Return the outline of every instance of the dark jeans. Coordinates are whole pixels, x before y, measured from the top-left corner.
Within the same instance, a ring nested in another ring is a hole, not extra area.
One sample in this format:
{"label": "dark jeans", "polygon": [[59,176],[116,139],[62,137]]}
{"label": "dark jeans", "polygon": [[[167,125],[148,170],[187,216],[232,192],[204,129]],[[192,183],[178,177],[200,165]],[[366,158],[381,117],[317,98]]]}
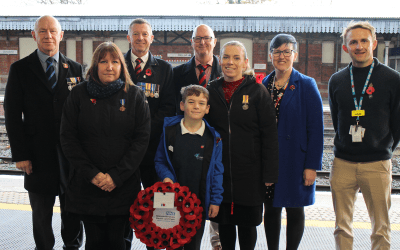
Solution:
{"label": "dark jeans", "polygon": [[[34,192],[28,192],[29,197],[32,210],[32,214],[33,234],[37,250],[49,250],[54,248],[55,240],[52,225],[53,207],[56,199],[55,195],[32,193]],[[82,245],[83,231],[82,223],[77,217],[66,212],[64,208],[65,204],[63,195],[60,196],[61,220],[62,221],[61,228],[61,233],[64,243],[63,249],[70,250],[78,249]]]}
{"label": "dark jeans", "polygon": [[[287,221],[286,250],[297,250],[301,241],[304,232],[305,220],[304,207],[298,207],[296,208],[285,208],[287,215]],[[267,242],[268,248],[270,250],[279,250],[279,243],[281,227],[281,219],[282,207],[272,207],[272,200],[266,200],[264,204],[265,205],[264,224]]]}
{"label": "dark jeans", "polygon": [[84,221],[85,230],[86,234],[86,241],[85,250],[124,250],[126,249],[124,237],[124,233],[126,228],[126,225],[129,221],[127,216],[117,216],[106,215],[106,221],[98,223],[91,221]]}

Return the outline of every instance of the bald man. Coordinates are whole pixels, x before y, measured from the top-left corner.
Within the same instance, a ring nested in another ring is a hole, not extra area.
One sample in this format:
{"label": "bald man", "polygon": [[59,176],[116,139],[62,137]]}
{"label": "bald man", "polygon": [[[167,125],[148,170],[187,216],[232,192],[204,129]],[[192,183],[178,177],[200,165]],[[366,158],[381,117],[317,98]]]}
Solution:
{"label": "bald man", "polygon": [[6,126],[11,147],[13,162],[16,162],[16,167],[25,172],[24,187],[28,192],[32,210],[33,234],[37,250],[48,250],[53,249],[55,242],[52,226],[53,207],[58,194],[59,196],[62,222],[61,233],[64,243],[63,249],[78,249],[82,245],[83,227],[79,219],[65,211],[64,192],[68,178],[68,164],[61,150],[59,139],[60,123],[63,105],[73,85],[82,79],[82,66],[66,57],[59,52],[59,46],[64,34],[57,19],[51,16],[43,16],[37,19],[32,36],[37,44],[37,50],[28,56],[12,64],[10,68],[6,89],[4,103]]}
{"label": "bald man", "polygon": [[[177,66],[173,70],[174,76],[173,80],[175,88],[175,96],[177,99],[176,104],[179,105],[181,98],[180,92],[181,88],[192,84],[201,85],[206,88],[209,82],[221,76],[221,69],[217,57],[213,55],[213,51],[217,42],[213,30],[208,25],[202,24],[194,29],[191,40],[191,45],[194,51],[194,55],[187,63]],[[180,108],[176,107],[179,113]]]}

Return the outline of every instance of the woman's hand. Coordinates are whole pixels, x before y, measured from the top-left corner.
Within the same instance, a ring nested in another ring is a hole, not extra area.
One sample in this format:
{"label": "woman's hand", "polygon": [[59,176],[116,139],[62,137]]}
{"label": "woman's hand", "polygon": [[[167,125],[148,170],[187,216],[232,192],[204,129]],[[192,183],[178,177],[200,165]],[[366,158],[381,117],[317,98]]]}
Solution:
{"label": "woman's hand", "polygon": [[116,186],[111,177],[108,173],[104,175],[107,177],[98,185],[98,187],[105,191],[110,192],[115,189]]}
{"label": "woman's hand", "polygon": [[167,183],[168,182],[173,184],[173,182],[170,178],[166,177],[168,178],[164,178],[163,183]]}
{"label": "woman's hand", "polygon": [[210,205],[209,208],[209,212],[208,214],[209,218],[215,218],[218,214],[219,210],[219,206],[215,205]]}
{"label": "woman's hand", "polygon": [[310,186],[314,184],[316,177],[316,170],[314,169],[305,169],[303,173],[304,185],[306,186]]}

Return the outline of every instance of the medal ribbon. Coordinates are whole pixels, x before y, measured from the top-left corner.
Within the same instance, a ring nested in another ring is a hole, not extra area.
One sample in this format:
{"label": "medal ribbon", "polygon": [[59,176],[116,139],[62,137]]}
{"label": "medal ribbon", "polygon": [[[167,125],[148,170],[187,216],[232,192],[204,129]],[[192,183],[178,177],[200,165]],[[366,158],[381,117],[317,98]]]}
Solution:
{"label": "medal ribbon", "polygon": [[[353,80],[352,64],[350,67],[350,73],[351,81],[352,93],[355,106],[356,111],[357,110],[361,110],[363,98],[363,94],[364,95],[372,73],[374,66],[374,60],[373,63],[371,65],[367,78],[363,89],[361,94],[360,101],[359,105],[358,105],[355,92],[354,79]],[[357,125],[359,121],[359,116],[357,116]]]}

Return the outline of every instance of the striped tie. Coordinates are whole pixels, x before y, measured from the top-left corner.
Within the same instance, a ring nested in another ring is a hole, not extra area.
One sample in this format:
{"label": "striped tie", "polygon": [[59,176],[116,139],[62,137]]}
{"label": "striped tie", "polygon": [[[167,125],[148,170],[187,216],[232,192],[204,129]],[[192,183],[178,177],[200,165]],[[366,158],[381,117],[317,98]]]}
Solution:
{"label": "striped tie", "polygon": [[46,72],[46,77],[52,89],[56,86],[57,82],[56,78],[55,69],[53,65],[54,60],[55,62],[54,58],[50,57],[46,60],[47,65]]}
{"label": "striped tie", "polygon": [[200,72],[199,77],[199,85],[200,85],[206,88],[207,86],[206,76],[206,72],[205,72],[209,65],[204,65],[204,66],[200,64],[197,66]]}
{"label": "striped tie", "polygon": [[136,65],[135,70],[135,72],[136,77],[137,79],[142,70],[141,67],[140,63],[141,64],[143,62],[141,58],[137,58],[135,61]]}

